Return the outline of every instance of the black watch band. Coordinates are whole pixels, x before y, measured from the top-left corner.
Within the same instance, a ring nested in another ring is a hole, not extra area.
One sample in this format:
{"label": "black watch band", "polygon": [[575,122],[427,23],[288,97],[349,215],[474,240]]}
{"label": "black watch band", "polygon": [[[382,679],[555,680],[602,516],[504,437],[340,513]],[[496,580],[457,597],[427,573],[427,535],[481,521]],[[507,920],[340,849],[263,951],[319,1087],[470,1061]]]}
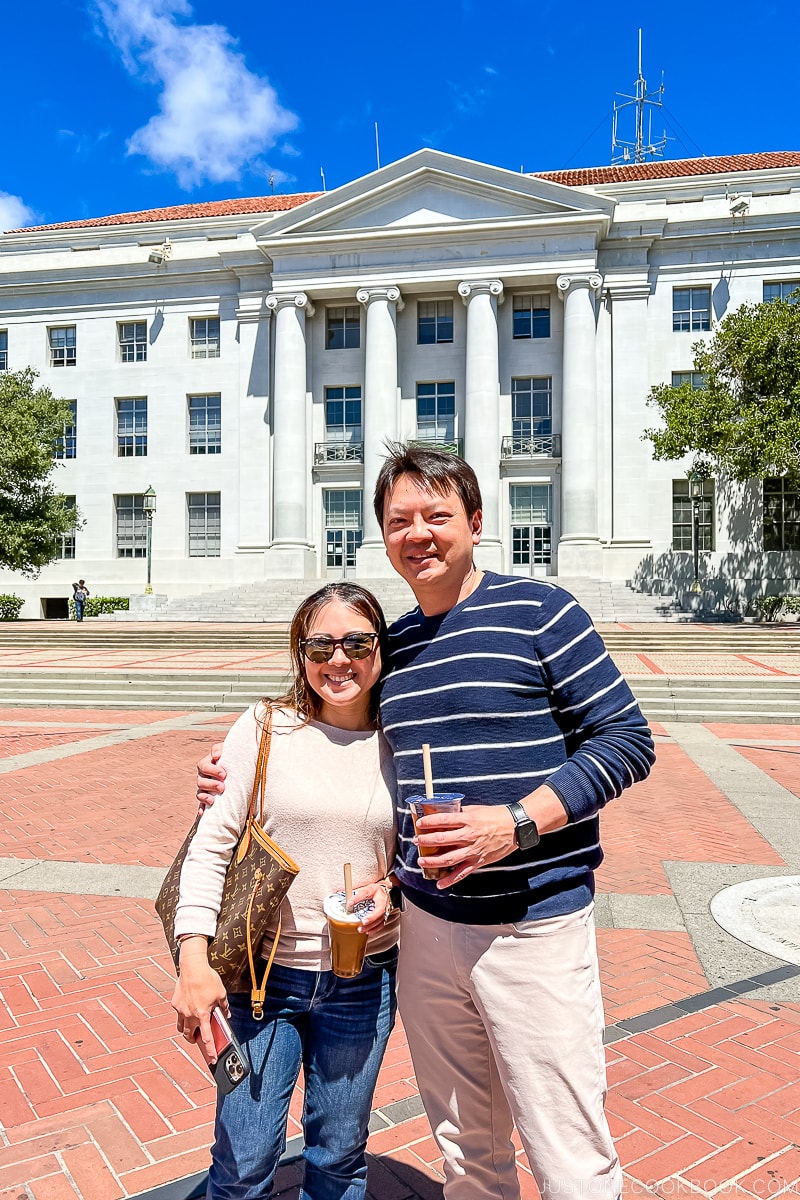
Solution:
{"label": "black watch band", "polygon": [[520,850],[529,850],[538,845],[540,840],[540,835],[536,824],[529,816],[521,803],[515,802],[507,806],[514,820],[517,845]]}

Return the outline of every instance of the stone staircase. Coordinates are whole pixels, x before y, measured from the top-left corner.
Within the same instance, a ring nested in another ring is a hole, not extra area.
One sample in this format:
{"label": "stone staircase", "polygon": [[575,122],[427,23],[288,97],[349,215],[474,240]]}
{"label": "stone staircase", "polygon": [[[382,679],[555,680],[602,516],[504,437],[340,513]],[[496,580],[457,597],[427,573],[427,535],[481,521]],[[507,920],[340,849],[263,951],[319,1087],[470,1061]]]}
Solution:
{"label": "stone staircase", "polygon": [[[151,611],[117,614],[115,619],[127,622],[142,621],[203,621],[248,623],[289,621],[301,600],[322,585],[322,580],[271,580],[246,584],[173,600]],[[635,592],[620,581],[565,578],[552,579],[573,594],[596,622],[616,622],[631,623],[686,619],[688,615],[674,613],[671,598]],[[390,621],[414,606],[415,600],[409,587],[398,576],[384,579],[357,580],[378,597]]]}

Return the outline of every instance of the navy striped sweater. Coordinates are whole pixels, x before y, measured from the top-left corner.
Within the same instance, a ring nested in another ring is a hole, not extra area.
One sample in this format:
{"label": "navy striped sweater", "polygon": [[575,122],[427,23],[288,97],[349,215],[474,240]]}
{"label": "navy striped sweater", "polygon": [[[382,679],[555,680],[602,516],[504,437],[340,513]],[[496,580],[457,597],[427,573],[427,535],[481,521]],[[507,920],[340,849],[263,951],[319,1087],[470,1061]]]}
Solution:
{"label": "navy striped sweater", "polygon": [[[648,774],[655,757],[651,734],[631,692],[607,652],[588,615],[571,595],[546,581],[486,573],[474,592],[449,612],[426,618],[418,607],[395,622],[390,631],[390,671],[382,687],[381,714],[384,732],[393,750],[398,782],[399,849],[396,871],[406,898],[430,913],[451,921],[482,925],[547,917],[575,911],[590,902],[594,891],[593,873],[602,860],[598,811],[610,799]],[[430,742],[436,791],[463,792],[466,804],[504,805],[521,799],[545,782],[557,792],[569,814],[568,826],[544,836],[533,851],[513,853],[501,861],[479,869],[453,888],[443,891],[421,877],[407,797],[425,792],[421,746]]]}

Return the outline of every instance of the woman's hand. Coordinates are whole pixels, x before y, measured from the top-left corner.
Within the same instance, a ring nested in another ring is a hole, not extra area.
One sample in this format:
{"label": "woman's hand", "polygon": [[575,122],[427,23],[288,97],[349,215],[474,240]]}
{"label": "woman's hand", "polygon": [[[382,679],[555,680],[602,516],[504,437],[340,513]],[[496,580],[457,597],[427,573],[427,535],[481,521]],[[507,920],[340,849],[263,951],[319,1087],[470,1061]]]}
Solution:
{"label": "woman's hand", "polygon": [[387,921],[393,910],[389,893],[391,885],[388,879],[384,879],[355,888],[353,894],[353,904],[366,899],[373,900],[374,904],[372,911],[363,918],[359,927],[360,931],[372,935],[379,931]]}
{"label": "woman's hand", "polygon": [[198,936],[186,938],[180,945],[180,974],[171,1002],[177,1014],[177,1029],[188,1042],[201,1042],[209,1061],[214,1062],[217,1058],[210,1022],[210,1014],[215,1007],[220,1007],[225,1015],[229,1017],[229,1008],[225,989],[218,973],[209,965],[207,951],[208,943],[206,937]]}
{"label": "woman's hand", "polygon": [[217,743],[212,746],[210,753],[203,758],[197,765],[197,797],[201,813],[207,807],[213,805],[217,795],[222,794],[226,788],[224,782],[227,772],[223,767],[217,765],[223,749],[223,743]]}

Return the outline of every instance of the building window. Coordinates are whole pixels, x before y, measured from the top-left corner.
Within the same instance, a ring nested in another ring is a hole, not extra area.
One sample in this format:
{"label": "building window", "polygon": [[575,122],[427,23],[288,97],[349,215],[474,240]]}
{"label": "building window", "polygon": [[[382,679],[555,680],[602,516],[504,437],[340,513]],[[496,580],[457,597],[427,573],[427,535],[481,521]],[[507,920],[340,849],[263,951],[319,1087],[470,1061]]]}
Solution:
{"label": "building window", "polygon": [[147,552],[147,518],[145,514],[142,493],[115,496],[116,512],[116,535],[117,557],[144,558]]}
{"label": "building window", "polygon": [[550,338],[550,297],[547,293],[538,294],[513,296],[513,339]]}
{"label": "building window", "polygon": [[335,307],[326,309],[326,349],[356,349],[360,347],[360,308],[356,306]]}
{"label": "building window", "polygon": [[50,366],[57,367],[76,365],[76,326],[71,326],[50,328],[48,332],[50,352]]}
{"label": "building window", "polygon": [[221,504],[219,491],[212,493],[187,493],[188,519],[188,557],[219,557],[221,541]]}
{"label": "building window", "polygon": [[706,331],[710,329],[710,287],[697,287],[695,288],[673,288],[673,331],[686,332]]}
{"label": "building window", "polygon": [[118,457],[147,456],[147,397],[136,397],[116,400]]}
{"label": "building window", "polygon": [[[61,534],[58,540],[58,558],[62,560],[74,560],[76,556],[76,531],[74,525],[71,531]],[[65,496],[66,508],[74,510],[76,505],[76,496]]]}
{"label": "building window", "polygon": [[706,378],[703,372],[686,371],[681,372],[672,372],[672,387],[676,388],[689,383],[694,390],[703,390],[706,385]]}
{"label": "building window", "polygon": [[[672,548],[676,550],[693,551],[693,504],[690,479],[674,479],[672,485]],[[715,515],[714,490],[714,479],[701,480],[701,490],[698,535],[698,547],[700,551],[712,551],[714,547]]]}
{"label": "building window", "polygon": [[[512,379],[512,445],[515,453],[541,453],[552,449],[552,381],[550,377]],[[541,439],[547,439],[551,445],[545,446]]]}
{"label": "building window", "polygon": [[221,394],[188,396],[189,430],[189,454],[221,454]]}
{"label": "building window", "polygon": [[56,439],[54,446],[54,458],[60,460],[76,458],[77,436],[77,401],[71,399],[68,403],[72,414],[71,423],[65,424],[62,436]]}
{"label": "building window", "polygon": [[146,322],[126,322],[117,324],[120,353],[120,360],[124,363],[145,362],[147,358],[147,327]]}
{"label": "building window", "polygon": [[444,443],[453,442],[455,438],[455,385],[453,381],[435,383],[417,383],[417,440],[435,443]]}
{"label": "building window", "polygon": [[6,330],[0,330],[0,371],[7,371],[8,367],[8,334]]}
{"label": "building window", "polygon": [[418,302],[417,308],[418,328],[418,344],[453,343],[453,300],[436,300],[438,301]]}
{"label": "building window", "polygon": [[356,553],[362,542],[362,491],[354,489],[331,489],[323,491],[324,510],[326,567],[330,570],[352,571],[356,565]]}
{"label": "building window", "polygon": [[325,387],[325,413],[326,443],[349,444],[362,443],[361,386],[350,386],[342,387]]}
{"label": "building window", "polygon": [[775,282],[765,282],[763,285],[763,302],[771,302],[775,300],[786,300],[792,303],[798,303],[800,296],[792,294],[800,288],[800,279]]}
{"label": "building window", "polygon": [[550,564],[551,560],[552,522],[552,485],[547,484],[510,485],[512,564],[519,569]]}
{"label": "building window", "polygon": [[220,357],[220,321],[218,317],[190,319],[191,351],[191,358],[196,359],[210,359]]}
{"label": "building window", "polygon": [[796,484],[791,484],[783,477],[763,479],[763,537],[765,550],[800,550],[800,493]]}

